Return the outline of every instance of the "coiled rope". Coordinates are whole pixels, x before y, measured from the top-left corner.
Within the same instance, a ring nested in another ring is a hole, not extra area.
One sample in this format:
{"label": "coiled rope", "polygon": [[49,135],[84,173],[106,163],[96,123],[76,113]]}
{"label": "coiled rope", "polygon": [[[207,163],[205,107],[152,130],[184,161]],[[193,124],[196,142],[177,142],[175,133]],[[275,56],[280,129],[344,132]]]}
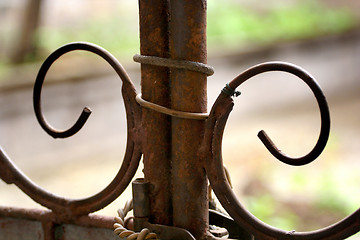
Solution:
{"label": "coiled rope", "polygon": [[129,221],[134,217],[131,217],[125,218],[128,212],[132,210],[133,208],[133,203],[132,199],[131,199],[126,202],[124,208],[120,209],[118,209],[118,216],[114,218],[115,222],[113,226],[114,228],[114,233],[120,237],[121,238],[125,238],[128,240],[142,240],[157,239],[157,235],[146,228],[142,229],[140,232],[136,232],[128,229]]}

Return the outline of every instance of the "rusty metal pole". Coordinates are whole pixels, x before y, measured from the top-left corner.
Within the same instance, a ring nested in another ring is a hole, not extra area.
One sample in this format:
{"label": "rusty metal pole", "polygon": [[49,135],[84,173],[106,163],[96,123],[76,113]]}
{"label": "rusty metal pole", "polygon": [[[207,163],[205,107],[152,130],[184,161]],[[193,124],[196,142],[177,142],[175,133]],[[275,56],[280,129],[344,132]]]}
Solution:
{"label": "rusty metal pole", "polygon": [[[204,121],[184,119],[176,117],[171,118],[155,111],[143,108],[142,123],[145,131],[143,140],[144,166],[145,180],[150,182],[150,222],[176,226],[189,230],[198,239],[204,237],[208,229],[208,214],[207,179],[203,164],[199,159],[198,152],[204,130]],[[140,46],[142,55],[206,63],[206,1],[192,0],[160,0],[154,1],[140,0]],[[142,78],[142,98],[150,102],[179,111],[188,112],[203,113],[207,110],[206,81],[206,75],[195,71],[174,67],[170,68],[141,64]]]}
{"label": "rusty metal pole", "polygon": [[[171,191],[170,166],[171,152],[171,117],[152,110],[143,108],[142,113],[142,122],[144,131],[143,142],[143,150],[144,172],[145,180],[150,182],[150,221],[156,223],[167,225],[172,225]],[[165,0],[139,0],[140,24],[140,51],[142,55],[162,57],[166,59],[169,55],[168,40],[168,2]],[[141,76],[142,98],[146,100],[166,107],[170,107],[169,88],[169,71],[167,67],[162,67],[151,65],[141,64]]]}
{"label": "rusty metal pole", "polygon": [[[172,184],[173,222],[174,226],[184,228],[188,230],[198,239],[204,236],[208,228],[208,210],[207,187],[207,180],[203,165],[197,156],[204,129],[204,120],[191,120],[172,117]],[[206,46],[206,0],[170,0],[170,22],[169,26],[170,36],[170,59],[185,60],[197,62],[206,63],[207,59]],[[204,74],[188,70],[173,68],[170,73],[171,89],[171,108],[177,110],[188,112],[195,112],[202,113],[207,111],[206,78]]]}

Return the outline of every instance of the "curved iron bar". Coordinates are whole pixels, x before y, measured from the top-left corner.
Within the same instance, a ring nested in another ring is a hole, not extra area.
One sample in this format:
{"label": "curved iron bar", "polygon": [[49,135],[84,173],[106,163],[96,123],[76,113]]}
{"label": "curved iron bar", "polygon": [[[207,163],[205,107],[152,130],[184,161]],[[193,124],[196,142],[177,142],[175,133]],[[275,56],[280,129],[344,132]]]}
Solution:
{"label": "curved iron bar", "polygon": [[[223,165],[221,149],[224,129],[228,118],[234,104],[232,99],[229,94],[221,92],[213,106],[207,121],[203,141],[200,150],[200,157],[204,164],[212,187],[217,197],[224,208],[237,224],[254,235],[256,239],[300,239],[304,240],[327,239],[344,239],[360,231],[360,208],[352,214],[335,224],[319,230],[307,232],[286,231],[275,228],[261,221],[245,209],[236,197],[228,183]],[[264,63],[256,66],[247,70],[241,74],[230,83],[231,88],[235,89],[239,85],[251,77],[261,72],[276,70],[285,70],[298,76],[307,77],[307,82],[313,81],[304,71],[293,65],[282,63]],[[318,87],[316,83],[315,89]]]}
{"label": "curved iron bar", "polygon": [[33,94],[33,105],[36,117],[39,123],[44,130],[51,136],[55,138],[64,138],[69,137],[77,133],[84,125],[91,113],[91,109],[85,106],[83,110],[78,119],[73,126],[68,129],[63,131],[53,128],[46,120],[42,112],[41,103],[41,94],[42,88],[46,74],[51,66],[58,58],[67,53],[76,50],[82,50],[91,52],[97,54],[105,60],[111,65],[122,80],[124,82],[131,84],[131,81],[126,72],[121,65],[114,56],[104,49],[94,44],[85,42],[75,42],[73,43],[67,44],[59,48],[49,55],[47,59],[43,63],[39,71],[34,85]]}
{"label": "curved iron bar", "polygon": [[290,157],[280,151],[268,136],[264,130],[261,130],[258,134],[258,136],[271,154],[279,160],[287,164],[297,166],[308,164],[318,157],[326,146],[328,140],[330,129],[330,119],[329,110],[326,99],[320,87],[314,78],[304,70],[297,66],[292,64],[281,62],[269,62],[260,64],[250,68],[243,72],[230,82],[229,85],[234,90],[247,80],[261,73],[272,71],[281,71],[290,73],[302,79],[309,87],[312,91],[317,101],[320,110],[321,122],[321,128],[318,140],[317,140],[316,144],[310,152],[304,156],[296,158]]}
{"label": "curved iron bar", "polygon": [[90,197],[79,199],[70,199],[57,196],[43,189],[35,184],[24,174],[20,171],[0,147],[0,166],[2,170],[0,177],[7,183],[16,185],[36,202],[50,209],[57,214],[57,217],[72,218],[90,213],[98,210],[108,205],[120,195],[129,184],[137,169],[142,154],[140,148],[139,142],[141,138],[137,136],[139,131],[136,127],[140,125],[141,110],[135,99],[137,94],[135,88],[123,67],[112,55],[102,48],[94,44],[82,42],[75,42],[63,46],[56,50],[45,62],[38,75],[36,84],[34,91],[34,105],[37,115],[40,119],[42,126],[50,135],[54,134],[57,137],[64,137],[69,136],[79,130],[85,121],[84,112],[73,128],[64,132],[57,131],[50,127],[46,122],[41,112],[40,99],[41,87],[47,70],[56,59],[67,52],[75,50],[85,50],[97,54],[106,60],[112,66],[123,82],[122,87],[122,94],[124,101],[127,118],[127,129],[128,133],[126,151],[121,167],[111,183],[100,192]]}

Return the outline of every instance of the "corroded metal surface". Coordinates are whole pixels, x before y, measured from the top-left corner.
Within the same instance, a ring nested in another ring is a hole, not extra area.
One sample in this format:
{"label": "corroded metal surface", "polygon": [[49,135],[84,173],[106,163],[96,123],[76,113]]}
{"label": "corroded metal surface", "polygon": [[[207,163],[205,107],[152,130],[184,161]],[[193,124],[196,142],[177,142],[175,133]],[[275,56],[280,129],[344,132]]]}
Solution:
{"label": "corroded metal surface", "polygon": [[[142,109],[142,123],[144,131],[142,150],[143,148],[144,171],[145,179],[151,183],[150,193],[151,215],[151,220],[160,224],[171,224],[172,221],[170,168],[171,154],[171,140],[170,117],[149,109]],[[168,1],[158,0],[153,1],[139,0],[140,22],[140,51],[142,55],[154,56],[168,58]],[[166,107],[170,107],[169,86],[169,70],[167,67],[155,66],[147,64],[141,64],[141,75],[142,97],[146,100]]]}
{"label": "corroded metal surface", "polygon": [[[196,238],[200,238],[204,236],[208,228],[208,217],[207,180],[203,166],[197,155],[202,136],[204,127],[204,121],[182,119],[172,117],[172,186],[173,190],[172,195],[174,226],[184,228],[190,231]],[[193,61],[204,63],[207,61],[206,48],[206,1],[191,0],[179,1],[170,1],[170,58],[175,59]],[[172,69],[170,76],[171,82],[171,109],[189,112],[206,112],[207,105],[206,86],[206,75],[201,73],[182,69]]]}

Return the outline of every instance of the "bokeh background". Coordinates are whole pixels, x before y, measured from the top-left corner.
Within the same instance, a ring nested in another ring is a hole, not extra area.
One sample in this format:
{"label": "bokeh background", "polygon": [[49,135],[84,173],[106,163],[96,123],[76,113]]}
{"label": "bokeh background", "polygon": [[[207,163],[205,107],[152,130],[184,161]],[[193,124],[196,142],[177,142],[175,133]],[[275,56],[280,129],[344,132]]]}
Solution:
{"label": "bokeh background", "polygon": [[[215,74],[208,78],[208,104],[210,108],[224,85],[247,68],[262,62],[278,60],[294,63],[310,72],[320,84],[328,100],[332,122],[330,138],[326,149],[316,161],[306,166],[296,167],[287,166],[274,159],[256,137],[258,131],[264,128],[283,152],[293,156],[305,155],[313,147],[319,133],[320,117],[316,102],[308,88],[299,79],[284,73],[267,73],[246,82],[241,88],[242,95],[235,99],[235,107],[226,126],[223,144],[223,157],[232,179],[234,189],[239,199],[251,213],[267,223],[286,230],[308,231],[327,226],[343,218],[359,208],[360,184],[360,30],[359,26],[360,2],[356,0],[285,0],[258,1],[250,0],[208,0],[208,63],[215,68]],[[115,73],[105,62],[87,53],[77,52],[61,57],[50,70],[42,93],[44,114],[49,122],[57,128],[68,128],[77,118],[83,106],[88,106],[94,111],[84,128],[73,137],[63,140],[54,140],[45,133],[37,123],[32,106],[32,89],[38,69],[49,54],[63,44],[74,41],[89,41],[104,47],[117,57],[127,70],[136,86],[140,92],[140,66],[132,61],[132,55],[139,52],[138,21],[138,10],[137,1],[117,0],[0,0],[0,144],[18,167],[40,186],[58,195],[74,198],[86,197],[100,191],[112,180],[121,165],[126,139],[125,113],[120,92],[121,84]],[[6,206],[30,207],[41,208],[16,187],[0,181],[0,204]],[[115,217],[116,211],[132,196],[129,189],[117,200],[98,213]],[[141,166],[136,176],[142,176]]]}

